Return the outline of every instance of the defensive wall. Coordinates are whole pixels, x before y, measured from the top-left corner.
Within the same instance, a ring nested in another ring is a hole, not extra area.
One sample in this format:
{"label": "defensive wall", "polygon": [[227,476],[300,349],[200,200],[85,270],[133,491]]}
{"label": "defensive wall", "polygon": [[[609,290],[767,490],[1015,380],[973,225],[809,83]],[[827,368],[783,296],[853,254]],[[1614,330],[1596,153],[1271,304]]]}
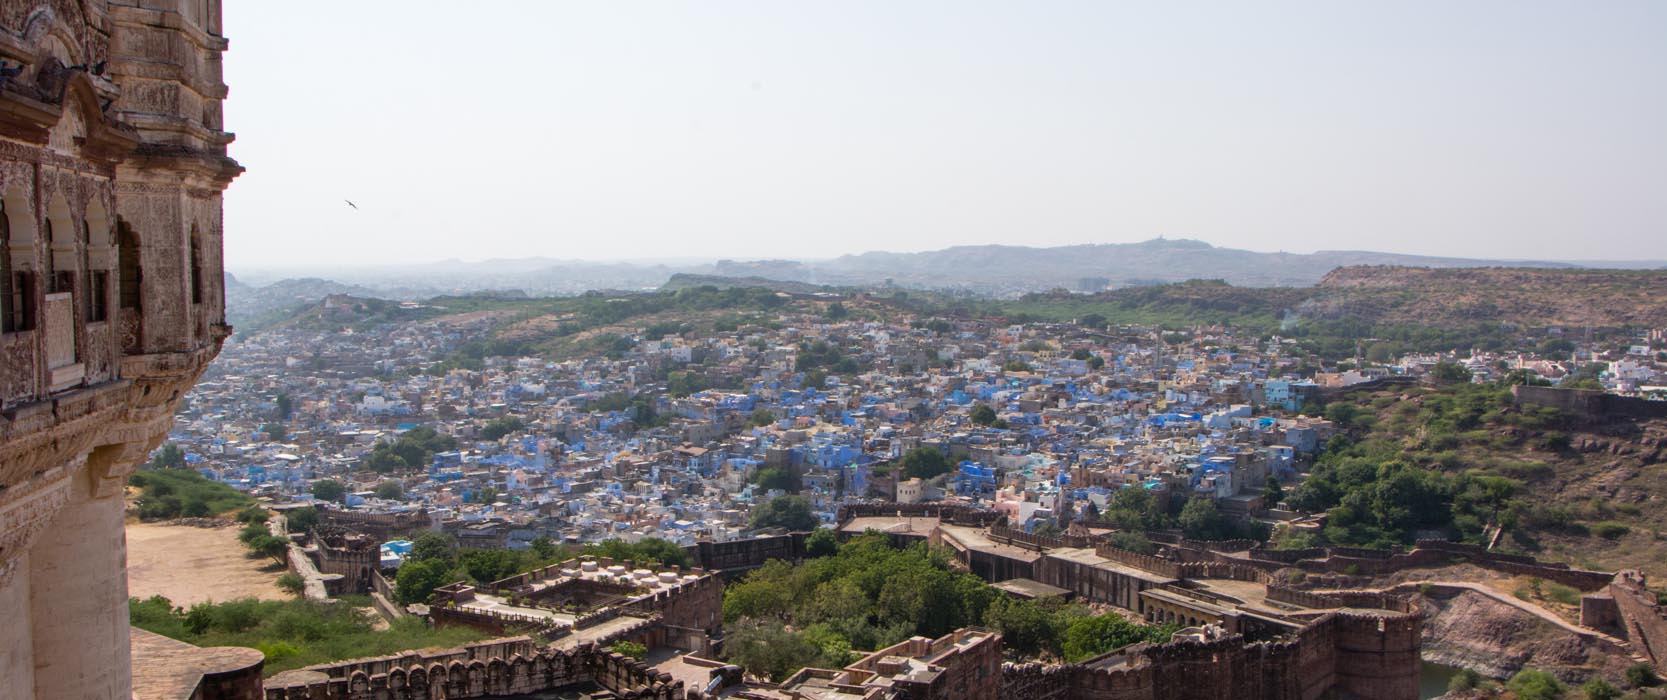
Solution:
{"label": "defensive wall", "polygon": [[314,666],[279,674],[266,681],[265,700],[412,700],[515,697],[583,687],[593,682],[620,698],[643,700],[686,700],[682,682],[673,680],[669,674],[652,672],[644,663],[588,643],[569,649],[534,648],[529,638],[521,637],[508,640],[496,640],[438,652],[422,652]]}
{"label": "defensive wall", "polygon": [[1616,575],[1607,590],[1619,619],[1620,626],[1625,638],[1634,643],[1652,662],[1659,671],[1667,672],[1667,607],[1660,604],[1656,593],[1647,587],[1647,580],[1641,572],[1634,570],[1625,570]]}
{"label": "defensive wall", "polygon": [[929,503],[919,503],[905,504],[885,502],[842,504],[836,514],[836,521],[841,524],[857,517],[931,517],[953,524],[981,527],[988,527],[1004,519],[1004,515],[995,511],[975,507]]}
{"label": "defensive wall", "polygon": [[1383,616],[1329,613],[1291,635],[1271,641],[1251,642],[1236,634],[1208,642],[1181,641],[1158,645],[1133,645],[1081,663],[1061,665],[1004,664],[1002,700],[1319,700],[1338,696],[1366,700],[1403,700],[1417,697],[1421,622],[1416,615]]}
{"label": "defensive wall", "polygon": [[318,509],[320,526],[328,525],[367,535],[376,539],[378,543],[409,536],[431,527],[432,521],[425,509],[411,512],[377,513],[346,510],[321,505]]}
{"label": "defensive wall", "polygon": [[1530,404],[1549,407],[1590,420],[1617,417],[1644,419],[1667,417],[1667,402],[1615,395],[1603,391],[1517,385],[1512,387],[1513,400],[1519,404]]}
{"label": "defensive wall", "polygon": [[725,542],[701,541],[683,548],[699,568],[728,573],[748,570],[759,567],[769,560],[800,561],[805,555],[805,541],[808,533],[795,532],[786,534],[749,538]]}

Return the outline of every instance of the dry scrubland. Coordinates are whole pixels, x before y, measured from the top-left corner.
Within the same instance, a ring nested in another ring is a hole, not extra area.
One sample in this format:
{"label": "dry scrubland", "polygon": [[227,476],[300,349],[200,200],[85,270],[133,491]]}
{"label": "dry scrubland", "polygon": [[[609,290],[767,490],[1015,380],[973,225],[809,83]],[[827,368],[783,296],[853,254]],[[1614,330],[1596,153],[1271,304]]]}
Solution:
{"label": "dry scrubland", "polygon": [[249,559],[245,547],[237,541],[237,527],[209,528],[130,521],[127,525],[129,596],[144,599],[157,594],[168,598],[175,606],[186,607],[205,601],[219,602],[248,597],[270,600],[283,600],[291,597],[274,584],[282,573],[268,557]]}

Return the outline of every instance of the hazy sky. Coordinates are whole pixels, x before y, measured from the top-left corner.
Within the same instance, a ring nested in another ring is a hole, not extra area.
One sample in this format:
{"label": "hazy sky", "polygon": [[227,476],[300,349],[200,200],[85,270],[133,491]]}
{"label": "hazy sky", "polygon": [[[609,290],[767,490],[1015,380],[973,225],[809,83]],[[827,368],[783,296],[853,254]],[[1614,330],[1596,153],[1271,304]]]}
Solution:
{"label": "hazy sky", "polygon": [[1667,258],[1667,2],[1159,2],[782,2],[231,0],[225,2],[227,125],[239,135],[231,152],[249,169],[226,194],[226,261],[233,269],[310,263],[369,264],[533,256],[594,259],[820,257],[877,249],[905,251],[984,243],[1052,245],[1183,237],[1254,250],[1368,249],[1452,255],[1557,259]]}

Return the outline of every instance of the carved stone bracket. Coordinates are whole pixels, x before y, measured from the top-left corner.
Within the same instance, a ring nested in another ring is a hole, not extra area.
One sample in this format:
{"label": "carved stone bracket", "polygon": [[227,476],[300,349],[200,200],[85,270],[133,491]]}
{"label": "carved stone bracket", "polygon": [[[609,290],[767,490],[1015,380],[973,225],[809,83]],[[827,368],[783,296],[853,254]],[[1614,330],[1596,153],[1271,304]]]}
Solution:
{"label": "carved stone bracket", "polygon": [[69,500],[70,492],[69,476],[79,465],[71,464],[42,473],[28,482],[0,491],[0,590],[11,584],[11,578],[20,567],[21,555],[28,551],[34,540],[52,521]]}

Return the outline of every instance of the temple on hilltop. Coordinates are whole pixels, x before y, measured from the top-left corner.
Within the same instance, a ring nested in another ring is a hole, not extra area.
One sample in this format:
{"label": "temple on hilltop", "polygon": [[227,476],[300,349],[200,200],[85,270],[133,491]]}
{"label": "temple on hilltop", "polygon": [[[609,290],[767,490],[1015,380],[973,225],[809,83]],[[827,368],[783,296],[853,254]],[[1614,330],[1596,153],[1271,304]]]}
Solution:
{"label": "temple on hilltop", "polygon": [[222,192],[243,169],[225,151],[233,136],[224,130],[220,0],[0,0],[0,680],[0,699],[127,700],[135,696],[135,667],[141,685],[169,689],[180,697],[259,697],[261,655],[248,649],[204,650],[129,631],[122,493],[128,475],[167,435],[177,407],[231,330],[224,323],[222,255]]}

